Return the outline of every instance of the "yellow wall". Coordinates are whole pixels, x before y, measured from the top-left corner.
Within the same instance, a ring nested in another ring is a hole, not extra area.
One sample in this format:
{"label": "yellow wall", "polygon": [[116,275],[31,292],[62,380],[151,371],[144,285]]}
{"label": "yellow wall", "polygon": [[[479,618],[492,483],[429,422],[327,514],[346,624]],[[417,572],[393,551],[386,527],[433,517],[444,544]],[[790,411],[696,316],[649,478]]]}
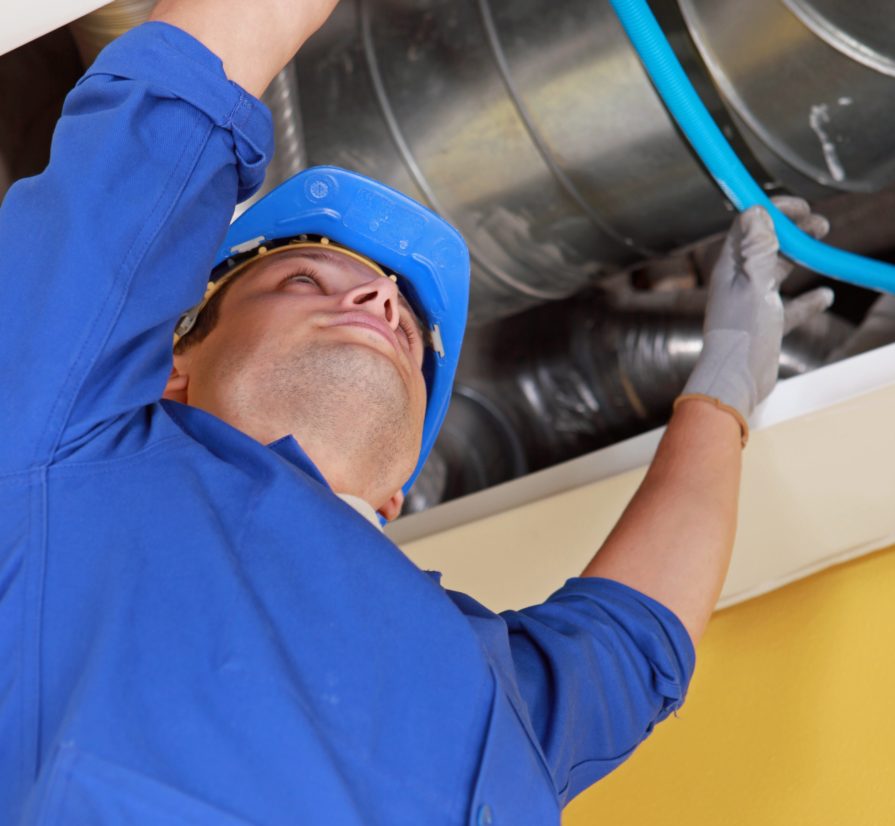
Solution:
{"label": "yellow wall", "polygon": [[716,613],[698,650],[697,667],[688,698],[677,719],[668,718],[625,765],[574,800],[565,811],[564,826],[611,824],[618,826],[803,826],[859,826],[895,823],[895,551],[895,546],[821,573],[767,595]]}

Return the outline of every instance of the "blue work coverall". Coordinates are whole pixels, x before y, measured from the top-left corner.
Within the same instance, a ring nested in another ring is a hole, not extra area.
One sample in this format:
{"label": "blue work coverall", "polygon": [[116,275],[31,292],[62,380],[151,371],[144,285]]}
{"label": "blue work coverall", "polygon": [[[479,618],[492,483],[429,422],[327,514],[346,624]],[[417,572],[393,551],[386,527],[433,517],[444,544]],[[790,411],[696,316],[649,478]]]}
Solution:
{"label": "blue work coverall", "polygon": [[0,210],[0,325],[3,393],[0,420],[0,824],[166,824],[494,824],[543,826],[559,822],[560,806],[624,760],[656,724],[681,704],[695,663],[692,645],[679,619],[657,602],[621,584],[601,579],[573,578],[541,605],[497,615],[413,565],[393,543],[337,497],[291,435],[265,446],[202,410],[159,399],[171,368],[172,331],[178,315],[198,301],[235,204],[259,187],[272,147],[272,125],[266,107],[225,77],[220,60],[191,36],[166,24],[149,22],[110,45],[69,95],[56,130],[47,171],[12,186]]}

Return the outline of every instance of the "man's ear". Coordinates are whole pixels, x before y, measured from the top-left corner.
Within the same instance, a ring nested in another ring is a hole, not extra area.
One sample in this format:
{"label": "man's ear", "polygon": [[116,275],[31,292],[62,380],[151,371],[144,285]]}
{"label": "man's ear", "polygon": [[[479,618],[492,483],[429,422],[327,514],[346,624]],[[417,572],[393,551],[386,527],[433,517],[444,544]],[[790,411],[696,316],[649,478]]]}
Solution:
{"label": "man's ear", "polygon": [[399,516],[404,502],[404,494],[400,489],[382,506],[380,507],[378,512],[388,521],[392,521]]}
{"label": "man's ear", "polygon": [[175,401],[185,404],[187,404],[189,377],[186,373],[179,372],[176,363],[172,366],[172,370],[162,396],[163,399]]}

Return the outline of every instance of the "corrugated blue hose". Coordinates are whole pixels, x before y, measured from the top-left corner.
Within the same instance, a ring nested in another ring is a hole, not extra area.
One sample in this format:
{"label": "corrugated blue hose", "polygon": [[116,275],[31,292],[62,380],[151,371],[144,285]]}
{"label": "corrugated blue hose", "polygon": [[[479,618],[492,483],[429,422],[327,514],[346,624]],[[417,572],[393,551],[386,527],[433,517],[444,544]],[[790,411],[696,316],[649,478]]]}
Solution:
{"label": "corrugated blue hose", "polygon": [[738,210],[742,211],[754,205],[762,205],[772,216],[782,251],[788,258],[807,268],[836,279],[877,290],[895,292],[895,266],[829,246],[806,234],[776,208],[761,188],[750,175],[717,126],[687,77],[645,0],[609,0],[666,106],[721,189]]}

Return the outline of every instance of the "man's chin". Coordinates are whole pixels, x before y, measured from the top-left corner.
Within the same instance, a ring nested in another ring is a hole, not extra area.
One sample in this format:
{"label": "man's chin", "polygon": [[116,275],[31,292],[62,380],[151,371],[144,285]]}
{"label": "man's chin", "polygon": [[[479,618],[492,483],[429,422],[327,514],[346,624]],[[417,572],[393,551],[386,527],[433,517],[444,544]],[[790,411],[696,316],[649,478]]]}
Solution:
{"label": "man's chin", "polygon": [[379,348],[364,341],[348,341],[321,336],[294,350],[286,360],[264,370],[264,393],[258,394],[261,405],[268,403],[277,409],[296,411],[306,427],[313,420],[315,428],[327,431],[334,444],[345,444],[350,441],[363,440],[381,456],[383,450],[408,456],[412,443],[419,441],[425,404],[424,400],[416,401],[414,390],[393,359]]}
{"label": "man's chin", "polygon": [[[385,341],[381,346],[375,340],[369,341],[361,340],[357,341],[339,341],[332,344],[332,358],[342,360],[352,367],[352,371],[366,385],[366,378],[375,376],[377,380],[389,386],[392,382],[395,390],[401,397],[409,400],[410,388],[405,366],[400,364],[394,352]],[[349,375],[344,375],[345,380],[349,380]]]}
{"label": "man's chin", "polygon": [[300,355],[301,373],[315,376],[320,383],[339,395],[354,391],[360,394],[359,400],[365,399],[386,405],[390,402],[402,406],[409,404],[409,390],[394,356],[374,343],[341,340],[334,342],[319,342],[313,346],[304,348]]}

